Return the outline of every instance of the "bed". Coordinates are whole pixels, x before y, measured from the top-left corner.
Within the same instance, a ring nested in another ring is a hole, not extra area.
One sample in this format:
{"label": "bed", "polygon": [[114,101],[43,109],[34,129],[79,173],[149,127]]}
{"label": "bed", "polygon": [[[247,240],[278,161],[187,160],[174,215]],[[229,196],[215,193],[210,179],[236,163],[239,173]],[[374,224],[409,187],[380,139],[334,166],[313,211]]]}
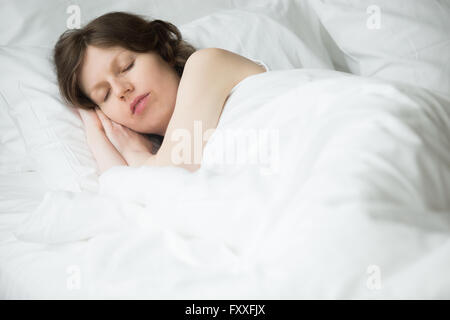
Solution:
{"label": "bed", "polygon": [[[33,1],[4,1],[0,21],[0,137],[0,299],[450,299],[450,57],[450,5],[448,1],[329,0],[203,1],[67,1],[52,0],[37,4]],[[246,78],[232,89],[217,128],[206,146],[201,169],[193,173],[174,167],[114,167],[101,174],[87,145],[79,115],[61,102],[50,58],[53,45],[62,32],[110,11],[128,11],[177,24],[184,38],[198,48],[217,47],[227,49],[266,65],[269,71]]]}

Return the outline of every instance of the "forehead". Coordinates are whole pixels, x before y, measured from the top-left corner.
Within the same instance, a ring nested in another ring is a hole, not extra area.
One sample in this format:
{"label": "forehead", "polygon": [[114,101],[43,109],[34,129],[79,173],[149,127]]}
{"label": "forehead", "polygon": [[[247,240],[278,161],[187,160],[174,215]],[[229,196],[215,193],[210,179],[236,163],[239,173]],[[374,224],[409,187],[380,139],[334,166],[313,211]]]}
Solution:
{"label": "forehead", "polygon": [[116,56],[120,59],[120,57],[126,56],[129,51],[121,47],[101,48],[92,46],[88,46],[82,61],[80,71],[80,86],[83,91],[88,94],[90,89],[100,80],[101,75],[109,71],[112,62]]}

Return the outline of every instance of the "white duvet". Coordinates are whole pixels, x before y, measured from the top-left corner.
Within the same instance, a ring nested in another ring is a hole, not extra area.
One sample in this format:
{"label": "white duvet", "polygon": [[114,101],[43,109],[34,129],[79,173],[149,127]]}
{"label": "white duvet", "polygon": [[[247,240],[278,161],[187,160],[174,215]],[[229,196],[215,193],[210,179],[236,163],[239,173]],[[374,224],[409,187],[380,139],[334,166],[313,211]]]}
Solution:
{"label": "white duvet", "polygon": [[[4,277],[0,278],[0,297],[5,298],[69,298],[224,299],[375,298],[450,298],[450,138],[450,99],[421,89],[327,70],[296,69],[268,72],[248,77],[234,89],[226,104],[217,129],[207,144],[201,169],[193,174],[180,168],[114,167],[100,176],[100,193],[49,191],[40,205],[14,232],[16,238],[4,242],[1,257]],[[238,165],[236,143],[224,143],[224,133],[240,132],[240,143],[256,132],[257,141]],[[24,272],[27,261],[32,262],[33,272]]]}

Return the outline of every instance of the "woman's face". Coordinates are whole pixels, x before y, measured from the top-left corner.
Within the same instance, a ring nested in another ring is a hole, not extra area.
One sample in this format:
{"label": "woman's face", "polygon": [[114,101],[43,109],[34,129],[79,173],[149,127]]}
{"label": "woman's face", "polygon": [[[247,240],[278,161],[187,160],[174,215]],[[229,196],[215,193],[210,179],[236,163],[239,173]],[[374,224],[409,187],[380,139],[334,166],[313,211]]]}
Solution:
{"label": "woman's face", "polygon": [[[80,72],[80,87],[87,96],[98,105],[108,118],[140,133],[164,135],[173,112],[175,105],[180,78],[174,69],[156,53],[138,53],[130,51],[121,47],[103,48],[88,46],[82,64]],[[139,108],[142,112],[133,112],[131,105],[135,99],[150,92],[147,98],[143,109]]]}

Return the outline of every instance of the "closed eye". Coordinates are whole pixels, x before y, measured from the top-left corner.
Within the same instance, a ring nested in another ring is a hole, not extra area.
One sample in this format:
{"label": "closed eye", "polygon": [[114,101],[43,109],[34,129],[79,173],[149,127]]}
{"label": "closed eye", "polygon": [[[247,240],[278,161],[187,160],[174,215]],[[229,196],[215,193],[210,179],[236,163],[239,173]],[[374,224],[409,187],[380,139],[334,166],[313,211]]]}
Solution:
{"label": "closed eye", "polygon": [[123,70],[123,72],[130,70],[133,66],[134,64],[134,60],[128,67]]}
{"label": "closed eye", "polygon": [[[134,65],[134,60],[129,66],[125,68],[122,72],[125,72],[131,69]],[[104,102],[106,102],[106,100],[107,100],[109,96],[110,91],[109,89],[104,99]]]}
{"label": "closed eye", "polygon": [[104,102],[106,102],[106,100],[107,100],[109,96],[110,90],[108,90],[106,95],[104,99]]}

